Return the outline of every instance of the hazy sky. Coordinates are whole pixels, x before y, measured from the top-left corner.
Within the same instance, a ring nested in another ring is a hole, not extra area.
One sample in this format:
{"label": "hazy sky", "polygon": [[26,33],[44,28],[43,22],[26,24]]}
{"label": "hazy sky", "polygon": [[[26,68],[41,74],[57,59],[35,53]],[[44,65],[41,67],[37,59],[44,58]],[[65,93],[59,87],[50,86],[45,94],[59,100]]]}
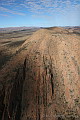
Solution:
{"label": "hazy sky", "polygon": [[23,26],[80,26],[80,0],[0,0],[0,27],[4,27]]}

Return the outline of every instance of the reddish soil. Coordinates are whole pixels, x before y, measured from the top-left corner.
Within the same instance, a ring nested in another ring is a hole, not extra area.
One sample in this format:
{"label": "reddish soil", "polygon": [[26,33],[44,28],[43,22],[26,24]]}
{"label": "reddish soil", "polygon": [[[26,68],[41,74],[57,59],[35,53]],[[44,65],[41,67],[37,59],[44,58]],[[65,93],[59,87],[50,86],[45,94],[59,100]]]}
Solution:
{"label": "reddish soil", "polygon": [[[43,29],[39,30],[36,32],[24,42],[19,50],[18,54],[14,56],[0,72],[0,76],[2,88],[1,89],[2,93],[0,97],[2,100],[0,103],[2,108],[1,111],[1,120],[80,120],[80,51],[80,36],[75,34],[71,34],[63,29],[57,28],[51,29],[53,28],[49,29]],[[14,72],[12,71],[16,68],[18,69]]]}

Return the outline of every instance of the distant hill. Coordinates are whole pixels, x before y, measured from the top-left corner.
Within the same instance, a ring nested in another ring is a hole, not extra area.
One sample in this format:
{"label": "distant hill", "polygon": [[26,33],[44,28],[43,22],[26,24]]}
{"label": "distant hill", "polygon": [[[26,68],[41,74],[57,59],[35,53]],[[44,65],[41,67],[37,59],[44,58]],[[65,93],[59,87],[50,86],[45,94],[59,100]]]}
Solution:
{"label": "distant hill", "polygon": [[47,28],[45,29],[52,30],[53,30],[53,33],[75,33],[80,34],[80,26],[78,26],[72,27],[69,26],[65,27],[53,27]]}

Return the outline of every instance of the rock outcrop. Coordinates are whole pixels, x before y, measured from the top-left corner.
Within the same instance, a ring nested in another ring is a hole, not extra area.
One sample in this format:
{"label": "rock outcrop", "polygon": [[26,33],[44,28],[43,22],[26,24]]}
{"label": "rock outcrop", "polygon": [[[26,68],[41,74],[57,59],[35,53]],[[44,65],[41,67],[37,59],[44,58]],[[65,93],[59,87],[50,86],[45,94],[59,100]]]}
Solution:
{"label": "rock outcrop", "polygon": [[6,88],[6,83],[5,86],[4,86],[0,95],[0,119],[3,120],[80,120],[80,53],[79,55],[80,47],[80,41],[79,36],[76,36],[76,34],[65,34],[61,32],[57,34],[51,30],[42,29],[33,34],[22,46],[22,48],[25,48],[26,56],[24,59],[24,63],[21,68],[18,69],[15,77],[12,84],[10,84]]}

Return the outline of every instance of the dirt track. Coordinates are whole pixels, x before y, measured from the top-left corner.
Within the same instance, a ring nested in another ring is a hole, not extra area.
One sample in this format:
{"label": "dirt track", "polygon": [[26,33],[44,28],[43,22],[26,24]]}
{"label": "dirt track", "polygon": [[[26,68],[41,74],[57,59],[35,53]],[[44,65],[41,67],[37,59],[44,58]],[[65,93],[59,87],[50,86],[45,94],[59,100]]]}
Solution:
{"label": "dirt track", "polygon": [[[23,50],[20,55],[16,56],[17,57],[17,61],[20,61],[20,56],[18,60],[18,56],[19,56],[23,55],[23,59],[25,59],[23,68],[20,72],[20,69],[18,75],[15,79],[15,81],[19,81],[19,83],[15,83],[12,89],[14,88],[15,84],[19,86],[16,87],[20,87],[20,80],[22,80],[23,85],[19,91],[22,90],[21,100],[20,107],[20,116],[21,120],[79,120],[80,118],[80,67],[80,53],[79,55],[80,47],[80,37],[75,34],[59,33],[55,33],[51,30],[50,30],[43,29],[36,32],[23,44],[21,48],[25,48],[25,54]],[[16,102],[15,104],[16,107],[12,108],[11,107],[12,112],[10,111],[10,107],[8,110],[12,113],[10,113],[10,120],[12,120],[13,114],[16,113],[17,106]],[[16,64],[12,66],[15,67],[17,63],[15,61]],[[6,120],[3,116],[2,120]],[[17,118],[13,119],[17,120]],[[10,103],[11,102],[7,103],[10,104]],[[22,73],[23,70],[23,75]]]}

